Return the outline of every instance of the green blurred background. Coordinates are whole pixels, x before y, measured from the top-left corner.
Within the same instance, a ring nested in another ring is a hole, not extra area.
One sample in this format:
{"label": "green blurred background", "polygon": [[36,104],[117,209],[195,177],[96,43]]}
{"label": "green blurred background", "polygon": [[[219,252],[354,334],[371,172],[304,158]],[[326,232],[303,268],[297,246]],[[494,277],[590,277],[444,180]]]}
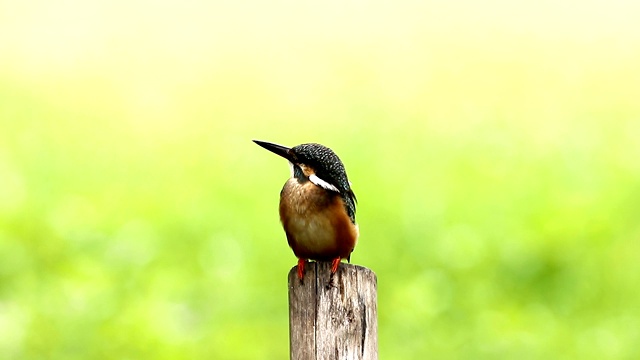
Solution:
{"label": "green blurred background", "polygon": [[640,51],[639,3],[619,1],[322,1],[0,1],[0,359],[284,359],[288,357],[287,271],[297,262],[285,241],[277,216],[278,194],[288,175],[287,162],[251,143],[254,138],[290,145],[317,141],[334,149],[345,163],[359,201],[357,217],[362,235],[351,260],[377,272],[379,285],[379,352],[382,359],[639,359],[640,355]]}

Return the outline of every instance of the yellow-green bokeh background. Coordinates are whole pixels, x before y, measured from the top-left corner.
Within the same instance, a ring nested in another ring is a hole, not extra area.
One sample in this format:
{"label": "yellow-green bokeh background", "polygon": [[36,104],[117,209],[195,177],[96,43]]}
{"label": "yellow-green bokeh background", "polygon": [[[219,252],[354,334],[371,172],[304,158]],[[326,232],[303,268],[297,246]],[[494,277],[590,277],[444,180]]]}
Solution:
{"label": "yellow-green bokeh background", "polygon": [[345,163],[359,201],[357,217],[362,235],[351,261],[375,270],[378,280],[380,359],[638,359],[640,351],[640,6],[631,1],[200,1],[0,1],[0,359],[284,359],[288,357],[287,271],[296,263],[277,220],[278,193],[289,172],[285,161],[252,144],[253,137],[289,145],[317,141],[333,148]]}

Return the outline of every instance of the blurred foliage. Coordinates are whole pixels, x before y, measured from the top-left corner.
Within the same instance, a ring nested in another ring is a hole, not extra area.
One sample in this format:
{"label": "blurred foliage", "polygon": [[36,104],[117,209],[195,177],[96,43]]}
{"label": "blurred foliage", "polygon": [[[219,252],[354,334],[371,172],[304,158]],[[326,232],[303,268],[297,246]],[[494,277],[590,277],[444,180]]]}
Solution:
{"label": "blurred foliage", "polygon": [[0,359],[283,359],[288,357],[288,322],[286,274],[295,263],[277,219],[278,192],[288,175],[287,163],[250,142],[253,137],[289,145],[314,141],[332,147],[344,160],[358,197],[361,238],[351,260],[377,272],[379,284],[379,344],[381,359],[542,359],[640,359],[640,217],[640,27],[637,23],[638,4],[620,1],[568,2],[299,2],[142,2],[0,1]]}

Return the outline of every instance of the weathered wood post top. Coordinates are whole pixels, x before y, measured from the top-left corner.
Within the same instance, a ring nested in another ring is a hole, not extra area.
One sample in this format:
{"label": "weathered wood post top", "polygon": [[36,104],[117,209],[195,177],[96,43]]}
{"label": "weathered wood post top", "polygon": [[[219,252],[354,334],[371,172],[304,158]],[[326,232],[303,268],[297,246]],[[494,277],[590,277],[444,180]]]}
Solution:
{"label": "weathered wood post top", "polygon": [[374,272],[366,268],[352,264],[341,263],[336,273],[331,275],[331,262],[312,262],[307,264],[303,281],[297,278],[297,266],[292,268],[288,276],[289,299],[290,347],[290,359],[295,360],[345,359],[352,360],[377,360],[377,280]]}

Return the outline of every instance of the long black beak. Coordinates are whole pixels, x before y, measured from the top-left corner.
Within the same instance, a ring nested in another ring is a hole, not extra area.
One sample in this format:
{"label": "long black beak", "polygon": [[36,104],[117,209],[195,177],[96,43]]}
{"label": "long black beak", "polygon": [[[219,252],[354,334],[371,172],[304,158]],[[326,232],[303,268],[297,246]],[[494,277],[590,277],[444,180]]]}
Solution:
{"label": "long black beak", "polygon": [[255,143],[264,148],[280,156],[281,156],[290,161],[292,161],[292,157],[290,153],[289,152],[290,148],[280,145],[263,141],[255,140],[253,140]]}

